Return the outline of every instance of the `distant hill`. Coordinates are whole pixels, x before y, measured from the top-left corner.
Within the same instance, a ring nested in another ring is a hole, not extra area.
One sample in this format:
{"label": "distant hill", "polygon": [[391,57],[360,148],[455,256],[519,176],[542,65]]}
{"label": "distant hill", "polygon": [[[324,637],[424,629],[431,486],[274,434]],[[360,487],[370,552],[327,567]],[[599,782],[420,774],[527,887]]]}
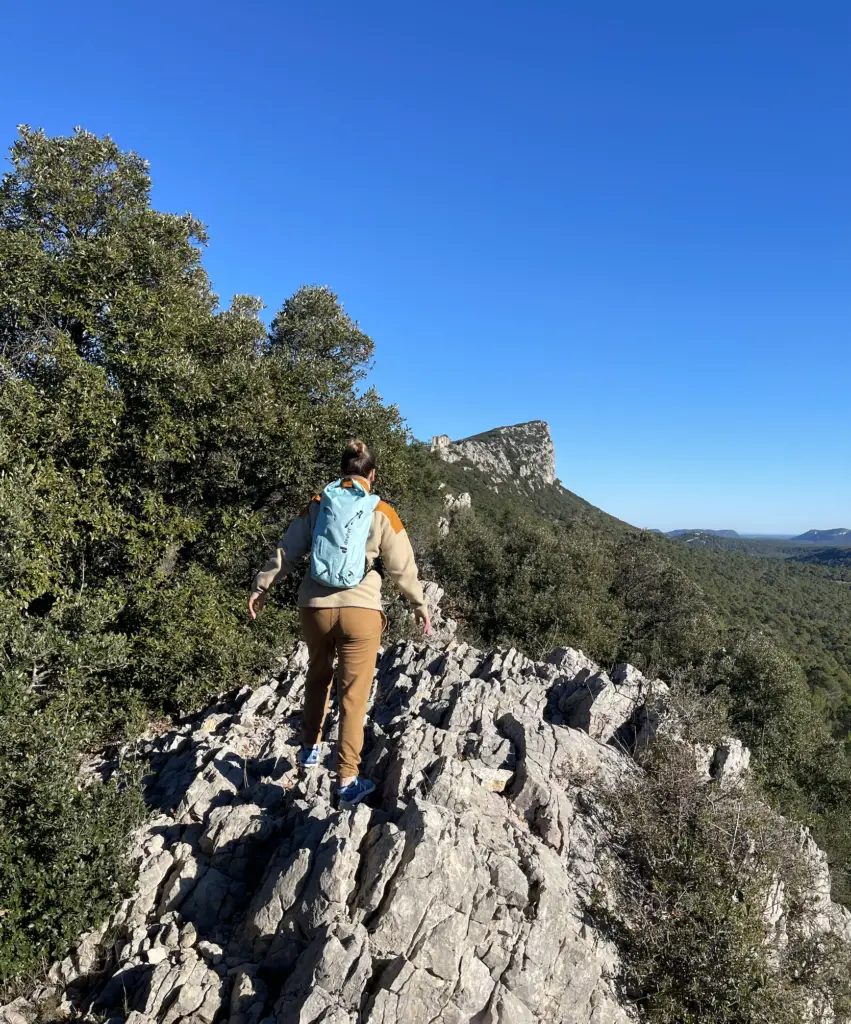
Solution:
{"label": "distant hill", "polygon": [[[799,559],[825,549],[825,545],[819,546],[814,544],[795,541],[790,538],[770,537],[755,537],[746,535],[728,536],[716,533],[694,531],[679,533],[675,535],[662,534],[668,541],[680,546],[713,550],[717,552],[726,552],[753,555],[763,558],[782,559]],[[841,550],[837,545],[828,545],[826,550],[833,551]]]}
{"label": "distant hill", "polygon": [[836,529],[820,530],[814,529],[808,531],[792,539],[797,542],[847,546],[851,546],[851,530],[844,528],[834,528]]}
{"label": "distant hill", "polygon": [[740,536],[735,530],[724,529],[720,530],[700,529],[680,529],[676,530],[668,531],[666,535],[670,537],[681,537],[687,535],[705,535],[721,537],[736,538]]}

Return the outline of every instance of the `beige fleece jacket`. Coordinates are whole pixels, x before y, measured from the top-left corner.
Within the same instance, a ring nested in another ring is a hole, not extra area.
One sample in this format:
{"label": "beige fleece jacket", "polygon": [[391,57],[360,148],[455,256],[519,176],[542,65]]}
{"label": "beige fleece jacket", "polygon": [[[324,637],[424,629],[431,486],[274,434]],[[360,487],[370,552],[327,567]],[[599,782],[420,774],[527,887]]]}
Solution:
{"label": "beige fleece jacket", "polygon": [[[366,548],[367,573],[361,583],[352,588],[332,588],[316,582],[306,572],[299,590],[298,603],[300,607],[328,608],[355,607],[382,610],[381,575],[371,567],[379,555],[387,572],[397,585],[418,616],[426,615],[428,611],[410,540],[394,508],[381,500],[374,511]],[[309,555],[320,506],[318,494],[289,527],[273,553],[255,576],[252,593],[266,592],[279,579],[291,573]],[[369,482],[358,476],[357,481],[369,489]]]}

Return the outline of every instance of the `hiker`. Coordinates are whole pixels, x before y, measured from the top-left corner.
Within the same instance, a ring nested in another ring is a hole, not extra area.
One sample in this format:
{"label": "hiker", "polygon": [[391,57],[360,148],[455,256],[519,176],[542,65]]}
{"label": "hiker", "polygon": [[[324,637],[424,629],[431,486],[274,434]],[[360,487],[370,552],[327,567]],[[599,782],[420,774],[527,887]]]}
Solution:
{"label": "hiker", "polygon": [[376,471],[374,453],[364,441],[349,441],[341,459],[341,479],[329,484],[290,525],[274,553],[256,575],[249,600],[249,612],[253,620],[263,608],[269,590],[276,580],[292,572],[300,561],[310,554],[310,570],[305,573],[298,595],[300,624],[310,657],[306,679],[299,767],[305,772],[319,765],[322,725],[327,712],[336,654],[337,658],[337,690],[340,712],[337,773],[339,802],[355,806],[375,789],[374,783],[359,776],[366,707],[371,688],[381,636],[386,624],[381,597],[382,578],[373,566],[378,557],[411,606],[426,635],[431,632],[430,619],[411,544],[395,509],[372,493]]}

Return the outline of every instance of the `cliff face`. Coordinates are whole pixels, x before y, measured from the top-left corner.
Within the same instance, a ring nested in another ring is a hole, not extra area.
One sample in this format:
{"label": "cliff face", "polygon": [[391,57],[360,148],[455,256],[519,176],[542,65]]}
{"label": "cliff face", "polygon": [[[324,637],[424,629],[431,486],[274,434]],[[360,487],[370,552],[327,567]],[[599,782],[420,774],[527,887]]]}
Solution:
{"label": "cliff face", "polygon": [[446,434],[433,437],[432,450],[449,462],[465,460],[487,475],[493,483],[500,484],[513,480],[532,489],[553,485],[556,481],[555,466],[555,452],[548,425],[542,421],[532,421],[527,423],[497,428],[453,443]]}

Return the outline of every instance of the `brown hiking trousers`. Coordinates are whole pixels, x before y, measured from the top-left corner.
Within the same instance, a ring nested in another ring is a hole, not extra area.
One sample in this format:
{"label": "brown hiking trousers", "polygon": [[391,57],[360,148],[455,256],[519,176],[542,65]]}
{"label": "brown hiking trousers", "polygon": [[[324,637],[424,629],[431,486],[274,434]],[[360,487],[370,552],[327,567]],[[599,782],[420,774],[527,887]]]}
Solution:
{"label": "brown hiking trousers", "polygon": [[385,620],[382,612],[374,609],[351,607],[329,608],[302,608],[299,613],[303,636],[309,650],[309,667],[306,675],[302,732],[302,743],[307,747],[319,744],[330,696],[335,654],[338,660],[337,673],[337,690],[340,712],[337,770],[340,778],[349,778],[358,774],[364,738],[364,720]]}

